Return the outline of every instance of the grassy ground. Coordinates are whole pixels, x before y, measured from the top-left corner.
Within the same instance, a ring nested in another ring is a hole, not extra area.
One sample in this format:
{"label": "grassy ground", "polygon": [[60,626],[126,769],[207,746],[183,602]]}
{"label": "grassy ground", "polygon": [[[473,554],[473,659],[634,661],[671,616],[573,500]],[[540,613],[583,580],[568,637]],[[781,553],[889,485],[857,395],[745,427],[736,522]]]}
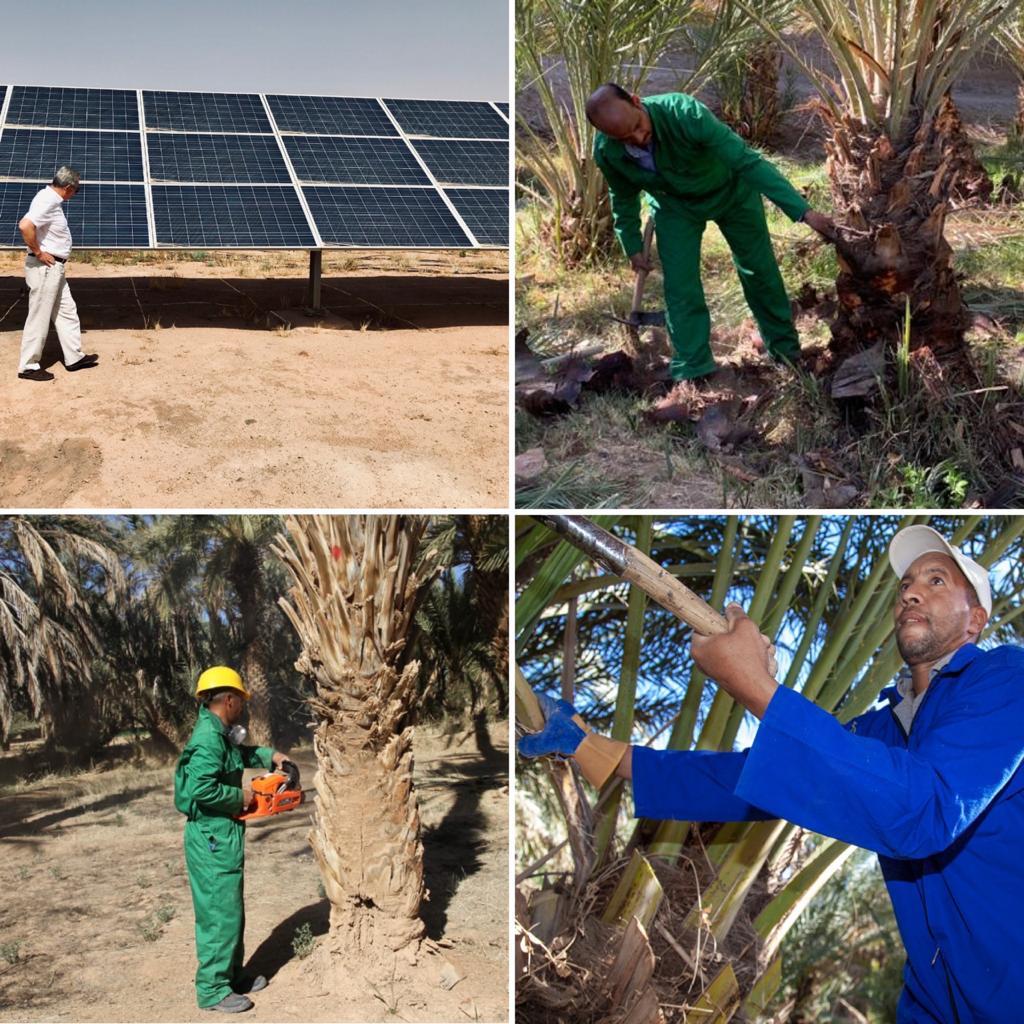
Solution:
{"label": "grassy ground", "polygon": [[[655,399],[620,393],[583,397],[572,414],[545,420],[517,411],[516,452],[542,447],[548,467],[541,477],[516,493],[519,507],[805,507],[808,467],[850,487],[848,504],[863,507],[958,507],[969,503],[1016,505],[1023,499],[1005,444],[1008,420],[1018,411],[1024,342],[1024,211],[1020,205],[953,213],[945,231],[954,250],[965,299],[973,311],[989,317],[986,330],[972,332],[968,340],[981,387],[938,386],[935,365],[910,363],[858,422],[850,425],[821,382],[774,366],[764,357],[744,351],[743,362],[764,364],[757,376],[764,396],[756,414],[754,439],[726,459],[703,447],[691,423],[653,424],[644,418]],[[610,351],[624,346],[625,330],[603,314],[628,310],[633,279],[623,259],[585,270],[563,271],[539,239],[540,211],[527,205],[518,211],[516,325],[529,328],[529,347],[545,357],[597,342]],[[703,238],[703,281],[713,324],[713,346],[720,361],[742,349],[750,318],[723,236],[712,223]],[[808,284],[819,292],[831,291],[838,270],[834,250],[766,202],[769,229],[790,296]],[[771,159],[817,209],[830,209],[824,164],[772,154]],[[1004,175],[1024,172],[1024,148],[996,137],[978,151],[997,186]],[[797,320],[804,348],[827,342],[828,322],[807,314]],[[659,272],[649,278],[644,307],[664,308]]]}

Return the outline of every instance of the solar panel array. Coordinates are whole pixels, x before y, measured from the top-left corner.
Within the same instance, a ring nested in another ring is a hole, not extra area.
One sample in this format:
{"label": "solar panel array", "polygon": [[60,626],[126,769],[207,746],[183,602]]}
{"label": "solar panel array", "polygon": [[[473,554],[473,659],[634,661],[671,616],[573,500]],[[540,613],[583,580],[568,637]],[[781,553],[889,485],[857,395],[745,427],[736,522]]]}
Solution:
{"label": "solar panel array", "polygon": [[507,104],[470,101],[397,100],[373,98],[145,91],[0,85],[0,248],[24,248],[17,226],[32,198],[64,163],[82,173],[82,188],[64,207],[76,248],[309,248],[332,247],[459,248],[508,246],[509,194],[509,125]]}

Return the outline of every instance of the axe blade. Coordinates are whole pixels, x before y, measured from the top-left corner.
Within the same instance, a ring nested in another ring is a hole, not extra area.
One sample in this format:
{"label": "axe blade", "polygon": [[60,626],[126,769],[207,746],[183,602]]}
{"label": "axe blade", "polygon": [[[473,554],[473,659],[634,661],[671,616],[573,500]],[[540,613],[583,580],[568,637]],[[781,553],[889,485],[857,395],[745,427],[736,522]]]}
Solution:
{"label": "axe blade", "polygon": [[664,311],[634,312],[625,318],[607,314],[608,318],[616,322],[635,328],[667,325]]}

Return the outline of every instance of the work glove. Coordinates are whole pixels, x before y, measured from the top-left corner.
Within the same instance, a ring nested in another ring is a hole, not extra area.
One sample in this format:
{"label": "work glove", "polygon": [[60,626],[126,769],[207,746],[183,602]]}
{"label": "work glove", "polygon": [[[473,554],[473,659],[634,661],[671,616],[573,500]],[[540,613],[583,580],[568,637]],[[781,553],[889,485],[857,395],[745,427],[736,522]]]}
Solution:
{"label": "work glove", "polygon": [[520,755],[529,758],[552,755],[566,757],[573,756],[589,729],[574,707],[567,701],[554,699],[541,691],[534,691],[545,719],[544,728],[539,732],[525,735],[517,741],[517,749]]}
{"label": "work glove", "polygon": [[628,749],[628,744],[594,733],[571,704],[563,700],[556,700],[539,691],[535,692],[546,722],[541,731],[521,737],[517,742],[517,750],[522,756],[530,758],[544,756],[573,757],[585,778],[599,789],[615,771]]}

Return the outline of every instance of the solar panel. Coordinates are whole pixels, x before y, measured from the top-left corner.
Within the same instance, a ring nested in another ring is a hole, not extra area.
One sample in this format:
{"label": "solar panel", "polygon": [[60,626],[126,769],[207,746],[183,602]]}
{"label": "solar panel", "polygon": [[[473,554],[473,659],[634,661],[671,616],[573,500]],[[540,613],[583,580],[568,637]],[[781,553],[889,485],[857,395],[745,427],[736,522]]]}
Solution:
{"label": "solar panel", "polygon": [[238,185],[232,186],[152,185],[152,192],[157,244],[205,248],[232,247],[251,248],[308,248],[316,245],[294,187]]}
{"label": "solar panel", "polygon": [[83,128],[125,130],[137,130],[139,126],[137,97],[135,91],[127,90],[12,86],[11,100],[6,119],[8,124],[61,128]]}
{"label": "solar panel", "polygon": [[259,95],[248,94],[143,91],[146,128],[182,131],[195,131],[272,133],[272,129]]}
{"label": "solar panel", "polygon": [[103,131],[54,130],[6,128],[0,136],[0,178],[50,180],[59,166],[68,165],[78,170],[84,181],[144,181],[140,137],[138,133]]}
{"label": "solar panel", "polygon": [[0,245],[7,247],[11,246],[25,248],[17,224],[27,212],[32,199],[37,192],[44,186],[40,183],[0,183],[0,224],[2,228],[0,235]]}
{"label": "solar panel", "polygon": [[509,126],[488,103],[467,101],[389,100],[384,101],[406,134],[448,138],[475,138],[507,140],[509,136]]}
{"label": "solar panel", "polygon": [[446,189],[445,193],[480,244],[507,247],[509,243],[509,189]]}
{"label": "solar panel", "polygon": [[330,182],[342,184],[431,184],[428,177],[402,139],[350,138],[319,136],[285,136],[284,141],[297,178],[306,182]]}
{"label": "solar panel", "polygon": [[308,96],[270,95],[267,98],[277,126],[283,132],[293,132],[305,134],[371,135],[397,136],[397,131],[377,100],[364,98]]}
{"label": "solar panel", "polygon": [[510,111],[510,107],[508,103],[495,103],[494,105],[507,117],[509,117]]}
{"label": "solar panel", "polygon": [[415,139],[413,144],[439,183],[446,184],[503,185],[508,184],[508,143],[470,140]]}
{"label": "solar panel", "polygon": [[[139,184],[100,184],[86,186],[63,206],[76,248],[144,248],[150,245],[144,185]],[[0,245],[24,248],[24,243],[17,228],[18,221],[25,215],[34,196],[46,184],[40,183],[0,183],[0,222],[3,226]]]}
{"label": "solar panel", "polygon": [[426,188],[405,188],[305,187],[304,194],[324,243],[348,246],[421,247],[466,247],[470,242],[455,218],[435,190]]}
{"label": "solar panel", "polygon": [[291,179],[275,138],[271,136],[253,135],[179,134],[150,132],[147,136],[150,177],[151,181],[243,183],[271,183],[290,184]]}
{"label": "solar panel", "polygon": [[34,195],[63,163],[80,171],[84,187],[66,209],[76,246],[91,248],[184,246],[189,248],[454,247],[507,244],[508,125],[494,104],[471,101],[393,100],[347,97],[96,89],[0,85],[0,248],[23,247],[16,225]]}

